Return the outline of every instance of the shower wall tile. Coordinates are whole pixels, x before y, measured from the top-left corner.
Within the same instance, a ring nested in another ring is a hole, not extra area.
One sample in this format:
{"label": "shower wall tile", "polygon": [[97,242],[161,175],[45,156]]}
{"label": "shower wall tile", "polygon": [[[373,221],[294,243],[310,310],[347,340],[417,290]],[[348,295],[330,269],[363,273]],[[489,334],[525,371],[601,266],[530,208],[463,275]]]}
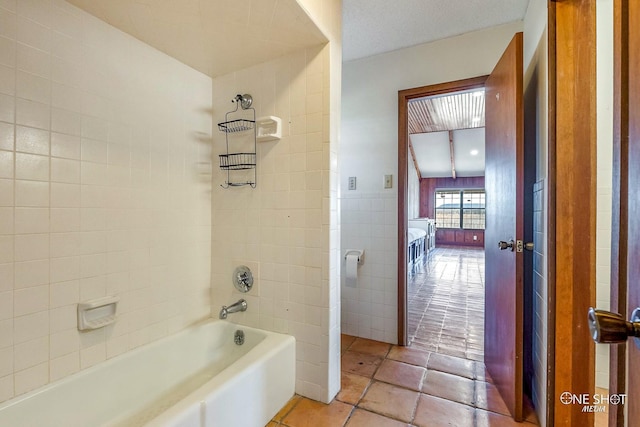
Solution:
{"label": "shower wall tile", "polygon": [[[212,130],[211,109],[212,80],[130,37],[61,0],[0,0],[0,402],[54,381],[182,329],[210,315],[211,213],[211,175],[201,168],[211,162],[211,147],[206,141]],[[105,295],[119,295],[119,317],[116,324],[95,333],[79,333],[76,324],[76,303]]]}
{"label": "shower wall tile", "polygon": [[[226,172],[215,169],[213,174],[212,315],[217,316],[220,307],[242,298],[247,299],[249,308],[246,312],[234,314],[230,321],[296,336],[297,365],[296,392],[317,400],[329,402],[339,387],[339,325],[339,290],[336,285],[339,275],[336,265],[338,240],[330,240],[330,233],[338,234],[338,218],[336,206],[328,201],[335,196],[336,187],[326,179],[331,171],[331,157],[337,150],[337,141],[331,139],[330,132],[323,132],[323,121],[329,121],[330,105],[323,100],[329,97],[329,70],[330,50],[328,45],[307,49],[270,62],[213,79],[213,117],[219,122],[224,120],[226,111],[234,108],[229,101],[238,93],[250,93],[253,97],[257,117],[274,114],[283,120],[282,140],[257,143],[257,187],[220,188],[227,178]],[[235,290],[230,280],[234,267],[244,264],[251,267],[255,280],[255,287],[247,294],[241,294]],[[229,135],[231,151],[253,149],[252,141]],[[225,135],[216,131],[213,136],[214,158],[225,151]],[[231,179],[246,180],[247,175],[231,174]]]}
{"label": "shower wall tile", "polygon": [[23,394],[43,386],[48,383],[49,375],[48,363],[42,363],[24,370],[18,371],[14,374],[14,386],[15,394],[18,395]]}

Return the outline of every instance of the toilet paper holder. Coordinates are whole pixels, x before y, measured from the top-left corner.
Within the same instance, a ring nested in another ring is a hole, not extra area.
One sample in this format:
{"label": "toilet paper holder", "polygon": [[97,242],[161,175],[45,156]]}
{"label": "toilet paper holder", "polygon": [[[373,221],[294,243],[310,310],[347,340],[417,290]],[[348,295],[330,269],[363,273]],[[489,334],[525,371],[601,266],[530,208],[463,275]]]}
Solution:
{"label": "toilet paper holder", "polygon": [[358,265],[362,265],[364,262],[364,250],[352,249],[347,249],[344,256],[345,261],[349,255],[357,255],[357,261]]}

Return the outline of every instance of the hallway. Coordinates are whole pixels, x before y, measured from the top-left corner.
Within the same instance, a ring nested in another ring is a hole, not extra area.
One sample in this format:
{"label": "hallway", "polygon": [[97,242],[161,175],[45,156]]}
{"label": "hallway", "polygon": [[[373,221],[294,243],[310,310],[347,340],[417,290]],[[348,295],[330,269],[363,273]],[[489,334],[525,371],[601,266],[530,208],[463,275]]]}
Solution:
{"label": "hallway", "polygon": [[408,308],[408,334],[411,347],[477,361],[483,361],[484,333],[484,252],[483,248],[443,246],[436,248],[425,256],[410,272],[407,282]]}

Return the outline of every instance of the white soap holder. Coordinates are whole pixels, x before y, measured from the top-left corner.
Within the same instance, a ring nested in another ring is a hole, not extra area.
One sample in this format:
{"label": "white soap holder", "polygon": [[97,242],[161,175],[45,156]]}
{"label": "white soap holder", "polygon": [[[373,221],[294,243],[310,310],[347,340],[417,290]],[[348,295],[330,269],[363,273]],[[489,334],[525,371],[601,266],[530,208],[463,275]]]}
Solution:
{"label": "white soap holder", "polygon": [[282,122],[281,118],[273,116],[264,116],[266,117],[261,117],[256,120],[257,134],[257,141],[259,142],[276,140],[280,140],[282,136]]}
{"label": "white soap holder", "polygon": [[116,316],[117,304],[120,298],[116,296],[107,296],[79,303],[77,307],[78,329],[80,331],[99,329],[115,322]]}

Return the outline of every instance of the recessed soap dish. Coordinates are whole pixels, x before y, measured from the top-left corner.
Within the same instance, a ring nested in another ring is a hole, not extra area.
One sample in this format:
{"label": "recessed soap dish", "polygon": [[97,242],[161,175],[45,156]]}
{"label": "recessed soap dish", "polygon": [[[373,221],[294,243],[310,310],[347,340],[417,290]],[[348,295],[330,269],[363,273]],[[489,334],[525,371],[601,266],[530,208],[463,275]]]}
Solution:
{"label": "recessed soap dish", "polygon": [[79,331],[92,330],[101,328],[115,322],[116,316],[117,304],[120,298],[116,296],[107,296],[79,303],[77,308],[78,328]]}
{"label": "recessed soap dish", "polygon": [[256,120],[257,133],[256,135],[257,141],[261,142],[263,141],[280,140],[282,136],[282,121],[279,117],[271,116],[264,116],[266,117],[261,117]]}

